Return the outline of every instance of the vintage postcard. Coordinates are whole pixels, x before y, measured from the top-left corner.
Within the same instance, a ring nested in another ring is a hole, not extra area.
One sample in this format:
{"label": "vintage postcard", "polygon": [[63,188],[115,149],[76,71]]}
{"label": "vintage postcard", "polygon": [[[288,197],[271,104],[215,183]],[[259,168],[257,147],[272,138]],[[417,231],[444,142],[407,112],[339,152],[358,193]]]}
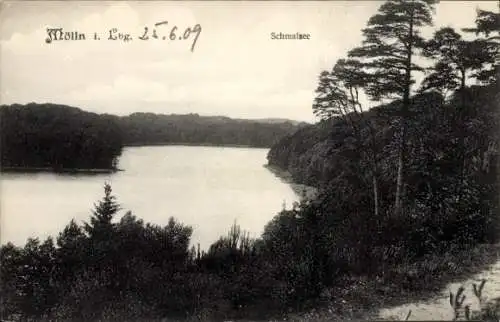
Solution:
{"label": "vintage postcard", "polygon": [[498,86],[500,13],[497,1],[374,0],[370,1],[26,1],[1,0],[0,15],[0,321],[237,321],[450,320],[500,320],[500,217],[498,179],[500,111]]}

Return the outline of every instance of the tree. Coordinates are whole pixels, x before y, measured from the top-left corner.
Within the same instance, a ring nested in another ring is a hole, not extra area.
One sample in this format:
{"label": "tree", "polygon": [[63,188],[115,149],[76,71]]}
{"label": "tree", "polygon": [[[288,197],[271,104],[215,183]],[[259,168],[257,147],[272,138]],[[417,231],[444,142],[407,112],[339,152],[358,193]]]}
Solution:
{"label": "tree", "polygon": [[432,88],[454,90],[459,89],[460,93],[464,91],[466,87],[466,82],[468,77],[474,77],[471,72],[480,70],[488,62],[492,60],[491,53],[488,49],[486,42],[479,40],[468,41],[463,39],[453,28],[447,27],[436,31],[433,38],[427,42],[423,52],[424,56],[435,59],[436,61],[435,65],[429,69],[431,72],[423,81],[421,90]]}
{"label": "tree", "polygon": [[486,41],[478,39],[471,41],[464,40],[453,28],[447,27],[436,31],[433,38],[427,42],[423,52],[426,57],[437,59],[435,65],[430,68],[431,73],[427,75],[422,84],[421,90],[425,90],[431,88],[441,90],[449,90],[456,91],[459,97],[458,105],[454,112],[453,123],[457,136],[459,137],[457,146],[456,157],[460,166],[458,192],[458,196],[463,196],[460,189],[464,184],[464,180],[466,164],[465,149],[466,151],[465,140],[467,133],[467,96],[467,79],[480,76],[483,68],[487,63],[493,61],[492,53]]}
{"label": "tree", "polygon": [[90,220],[90,224],[86,222],[84,226],[85,231],[89,234],[90,238],[94,238],[102,240],[106,239],[113,230],[114,226],[112,222],[111,222],[114,216],[118,211],[120,207],[116,202],[116,197],[112,195],[112,191],[111,187],[109,183],[105,183],[104,188],[105,195],[101,201],[99,201],[92,213]]}
{"label": "tree", "polygon": [[379,8],[379,12],[369,19],[367,28],[363,29],[364,40],[362,46],[349,51],[349,57],[358,59],[363,61],[364,82],[363,86],[367,94],[371,99],[378,100],[385,98],[402,98],[402,107],[401,107],[398,143],[398,166],[394,211],[395,215],[400,215],[403,206],[405,150],[406,140],[407,118],[410,105],[411,88],[414,83],[412,76],[414,71],[420,71],[424,69],[414,63],[415,51],[423,47],[424,41],[419,32],[420,27],[432,24],[432,11],[435,0],[391,0],[386,2]]}
{"label": "tree", "polygon": [[17,278],[19,299],[18,306],[27,316],[38,319],[47,314],[57,301],[57,296],[54,284],[55,258],[55,248],[52,240],[50,237],[42,243],[36,238],[29,238],[22,251],[22,258],[19,264],[19,270]]}
{"label": "tree", "polygon": [[[483,40],[487,45],[491,53],[491,68],[483,70],[477,75],[477,79],[485,83],[490,83],[497,80],[499,71],[498,50],[500,43],[500,13],[477,9],[476,28],[463,28],[462,31],[475,33],[476,35],[480,34],[484,36]],[[500,10],[500,3],[499,8]]]}
{"label": "tree", "polygon": [[119,277],[114,273],[115,267],[119,257],[119,245],[116,230],[116,224],[112,223],[113,218],[120,208],[112,194],[112,190],[110,184],[105,182],[104,189],[105,194],[102,200],[97,203],[90,218],[90,223],[84,222],[84,230],[88,236],[86,248],[89,253],[85,255],[88,259],[88,268],[92,274],[100,274],[108,287],[112,289],[118,287]]}
{"label": "tree", "polygon": [[56,240],[57,246],[56,254],[57,254],[58,271],[59,277],[62,282],[60,286],[65,290],[67,289],[67,284],[74,279],[78,272],[82,270],[81,263],[86,261],[87,259],[85,252],[85,246],[87,246],[87,238],[79,225],[72,219],[69,224],[59,234]]}
{"label": "tree", "polygon": [[367,128],[369,132],[368,147],[366,152],[371,172],[374,206],[374,214],[377,218],[379,214],[378,163],[378,149],[376,139],[376,131],[371,119],[367,119],[366,114],[359,99],[359,89],[363,83],[362,74],[358,72],[361,66],[360,61],[340,59],[336,64],[331,72],[323,71],[320,75],[319,83],[316,90],[317,96],[314,101],[313,110],[315,114],[325,119],[329,119],[333,117],[341,117],[344,121],[351,129],[354,135],[357,147],[359,151],[365,151],[364,146],[363,128]]}
{"label": "tree", "polygon": [[22,295],[19,291],[20,284],[19,282],[22,270],[23,256],[23,250],[10,242],[0,247],[0,320],[8,320],[11,314],[15,313],[17,306],[22,299]]}

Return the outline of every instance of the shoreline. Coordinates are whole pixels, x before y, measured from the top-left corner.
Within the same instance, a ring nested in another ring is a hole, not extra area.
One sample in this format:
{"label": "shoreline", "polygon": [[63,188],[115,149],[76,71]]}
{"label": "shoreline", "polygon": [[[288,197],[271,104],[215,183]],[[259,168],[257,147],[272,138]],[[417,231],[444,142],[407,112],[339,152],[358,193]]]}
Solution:
{"label": "shoreline", "polygon": [[128,143],[123,145],[124,148],[129,147],[138,147],[161,146],[177,146],[210,147],[222,147],[243,148],[269,149],[272,147],[264,146],[260,146],[245,144],[227,144],[205,143],[194,143],[172,142],[153,142],[149,143]]}
{"label": "shoreline", "polygon": [[299,196],[300,196],[301,200],[314,200],[318,193],[318,188],[311,186],[294,182],[293,178],[290,172],[276,166],[270,165],[268,163],[263,166],[266,168],[282,181],[290,185],[293,191]]}
{"label": "shoreline", "polygon": [[0,173],[32,173],[41,172],[54,173],[69,174],[73,173],[86,174],[109,174],[124,171],[123,169],[109,169],[91,168],[87,169],[83,168],[69,168],[57,169],[49,167],[4,167],[0,169]]}

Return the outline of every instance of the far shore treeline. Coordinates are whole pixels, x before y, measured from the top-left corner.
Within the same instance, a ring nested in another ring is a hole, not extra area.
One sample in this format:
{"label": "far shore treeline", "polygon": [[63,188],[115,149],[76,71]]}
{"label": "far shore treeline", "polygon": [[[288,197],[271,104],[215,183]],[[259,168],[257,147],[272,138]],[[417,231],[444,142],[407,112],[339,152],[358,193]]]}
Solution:
{"label": "far shore treeline", "polygon": [[0,124],[1,166],[3,170],[16,170],[21,169],[62,171],[67,170],[115,170],[124,146],[163,145],[174,144],[258,147],[270,147],[285,135],[290,134],[303,125],[295,121],[267,119],[253,121],[214,116],[201,116],[197,114],[179,115],[165,115],[149,113],[136,113],[121,117],[113,115],[90,113],[78,108],[63,105],[30,103],[26,105],[13,104],[0,106]]}

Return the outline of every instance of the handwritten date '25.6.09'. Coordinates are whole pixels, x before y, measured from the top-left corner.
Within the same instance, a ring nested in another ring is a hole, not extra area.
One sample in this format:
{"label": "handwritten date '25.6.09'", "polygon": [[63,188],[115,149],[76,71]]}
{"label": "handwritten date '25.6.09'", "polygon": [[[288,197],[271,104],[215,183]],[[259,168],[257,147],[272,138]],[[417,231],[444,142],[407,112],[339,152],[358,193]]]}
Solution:
{"label": "handwritten date '25.6.09'", "polygon": [[[172,41],[177,40],[184,40],[192,38],[193,40],[191,48],[191,51],[193,51],[202,29],[200,24],[197,24],[193,27],[188,27],[183,30],[181,30],[176,26],[171,27],[169,31],[167,27],[168,35],[168,39]],[[154,24],[155,28],[151,30],[145,25],[142,35],[137,38],[143,40],[147,40],[151,38],[158,39],[166,40],[167,36],[165,34],[159,35],[162,33],[157,31],[156,27],[162,26],[166,26],[168,23],[168,21],[164,21]]]}
{"label": "handwritten date '25.6.09'", "polygon": [[[168,21],[160,21],[162,22],[155,23],[153,29],[148,26],[144,26],[142,31],[138,32],[136,36],[140,41],[183,41],[192,40],[190,50],[193,52],[202,30],[201,24],[197,24],[191,27],[187,27],[183,28],[176,25],[168,26]],[[84,33],[76,31],[67,31],[62,28],[47,28],[47,34],[46,43],[51,43],[57,41],[77,41],[91,39],[95,41],[102,39],[98,32],[95,32],[89,37]],[[134,40],[134,35],[115,28],[110,28],[103,39],[113,41],[129,42]]]}

